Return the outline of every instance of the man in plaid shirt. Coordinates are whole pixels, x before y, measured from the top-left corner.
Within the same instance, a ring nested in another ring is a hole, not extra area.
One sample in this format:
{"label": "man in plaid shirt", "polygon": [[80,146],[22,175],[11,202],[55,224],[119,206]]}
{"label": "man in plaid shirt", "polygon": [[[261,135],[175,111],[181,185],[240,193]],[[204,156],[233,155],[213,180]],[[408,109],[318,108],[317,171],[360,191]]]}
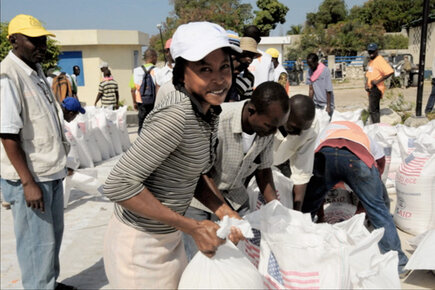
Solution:
{"label": "man in plaid shirt", "polygon": [[[216,162],[209,174],[215,182],[218,188],[214,193],[224,200],[242,216],[249,210],[249,200],[245,185],[247,178],[254,175],[260,190],[267,202],[276,199],[276,192],[273,180],[271,168],[273,161],[273,143],[275,130],[285,123],[289,115],[289,103],[287,94],[280,84],[273,82],[265,82],[254,91],[252,98],[241,102],[225,103],[221,105],[222,109],[219,122],[217,156]],[[217,221],[217,217],[207,208],[194,198],[185,214],[185,216],[201,221],[207,219]],[[183,235],[186,252],[189,259],[193,257],[197,251],[196,245],[189,235]]]}

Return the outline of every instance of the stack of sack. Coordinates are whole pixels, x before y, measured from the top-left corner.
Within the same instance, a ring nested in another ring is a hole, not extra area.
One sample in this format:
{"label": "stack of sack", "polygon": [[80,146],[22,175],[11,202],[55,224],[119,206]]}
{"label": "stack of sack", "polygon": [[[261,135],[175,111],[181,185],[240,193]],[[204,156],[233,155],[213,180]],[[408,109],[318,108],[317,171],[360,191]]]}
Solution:
{"label": "stack of sack", "polygon": [[95,164],[121,154],[127,150],[131,145],[128,133],[126,120],[127,116],[127,107],[123,106],[117,110],[113,110],[106,108],[86,107],[86,114],[80,114],[71,122],[64,122],[65,130],[65,135],[71,146],[67,161],[67,168],[71,169],[68,176],[63,180],[64,188],[64,208],[67,208],[71,192],[74,189],[96,196],[100,194],[102,185],[98,178],[98,174],[97,170],[92,169]]}
{"label": "stack of sack", "polygon": [[68,156],[69,158],[76,159],[79,163],[79,168],[90,168],[94,167],[95,163],[105,160],[123,153],[131,146],[130,140],[128,135],[126,119],[127,107],[124,106],[115,111],[107,108],[86,107],[86,113],[78,115],[74,120],[69,123],[65,121],[65,134],[71,145],[71,150]]}
{"label": "stack of sack", "polygon": [[223,246],[219,247],[214,257],[210,259],[198,252],[183,272],[179,285],[180,289],[313,289],[332,288],[336,289],[389,288],[400,289],[400,282],[397,269],[398,259],[397,252],[391,251],[382,255],[377,244],[383,235],[383,229],[376,230],[371,233],[363,226],[364,214],[358,215],[347,221],[333,225],[312,223],[310,216],[287,208],[278,201],[272,201],[258,210],[248,214],[245,219],[254,228],[261,232],[261,238],[258,267],[251,262],[241,247],[245,241],[241,241],[237,248],[228,240]]}

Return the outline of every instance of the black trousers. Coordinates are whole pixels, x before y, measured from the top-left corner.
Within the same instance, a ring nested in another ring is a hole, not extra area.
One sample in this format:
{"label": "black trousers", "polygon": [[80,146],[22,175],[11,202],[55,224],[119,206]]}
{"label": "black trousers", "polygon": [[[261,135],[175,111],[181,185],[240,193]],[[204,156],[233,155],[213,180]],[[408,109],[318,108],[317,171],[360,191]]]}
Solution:
{"label": "black trousers", "polygon": [[140,134],[142,128],[143,122],[148,114],[151,112],[154,106],[154,104],[144,105],[146,104],[138,103],[138,134]]}
{"label": "black trousers", "polygon": [[377,86],[372,86],[372,87],[369,92],[369,113],[373,124],[374,123],[379,123],[380,121],[380,100],[382,96],[382,92],[379,90]]}

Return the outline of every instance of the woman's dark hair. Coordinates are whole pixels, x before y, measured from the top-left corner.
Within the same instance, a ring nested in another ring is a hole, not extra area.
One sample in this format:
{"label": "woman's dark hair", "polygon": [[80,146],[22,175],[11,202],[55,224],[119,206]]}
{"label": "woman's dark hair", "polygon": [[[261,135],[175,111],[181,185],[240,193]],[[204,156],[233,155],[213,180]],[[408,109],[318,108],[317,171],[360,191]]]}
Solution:
{"label": "woman's dark hair", "polygon": [[[175,60],[175,65],[173,69],[173,76],[172,80],[174,87],[184,86],[184,73],[186,65],[188,61],[185,59],[181,57],[177,57]],[[225,54],[229,56],[230,59],[229,59],[231,67],[231,71],[233,72],[233,66],[232,62],[231,55],[237,53],[228,47],[223,47],[225,48],[222,48]]]}

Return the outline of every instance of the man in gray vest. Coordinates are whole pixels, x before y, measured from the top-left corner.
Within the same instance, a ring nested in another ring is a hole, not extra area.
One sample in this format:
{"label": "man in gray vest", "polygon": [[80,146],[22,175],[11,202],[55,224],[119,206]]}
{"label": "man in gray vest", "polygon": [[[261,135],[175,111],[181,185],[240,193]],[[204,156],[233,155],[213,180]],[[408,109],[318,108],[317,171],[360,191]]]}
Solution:
{"label": "man in gray vest", "polygon": [[22,286],[26,289],[74,289],[74,287],[55,282],[59,275],[59,254],[64,227],[63,212],[63,189],[62,180],[66,175],[66,159],[69,147],[64,134],[62,110],[53,95],[42,70],[40,63],[44,58],[47,48],[47,36],[55,36],[44,28],[35,17],[20,14],[11,20],[8,29],[8,36],[12,49],[4,60],[0,63],[1,69],[0,129],[1,147],[1,187],[5,200],[11,204],[14,221],[14,228],[17,244],[17,254],[22,276]]}

